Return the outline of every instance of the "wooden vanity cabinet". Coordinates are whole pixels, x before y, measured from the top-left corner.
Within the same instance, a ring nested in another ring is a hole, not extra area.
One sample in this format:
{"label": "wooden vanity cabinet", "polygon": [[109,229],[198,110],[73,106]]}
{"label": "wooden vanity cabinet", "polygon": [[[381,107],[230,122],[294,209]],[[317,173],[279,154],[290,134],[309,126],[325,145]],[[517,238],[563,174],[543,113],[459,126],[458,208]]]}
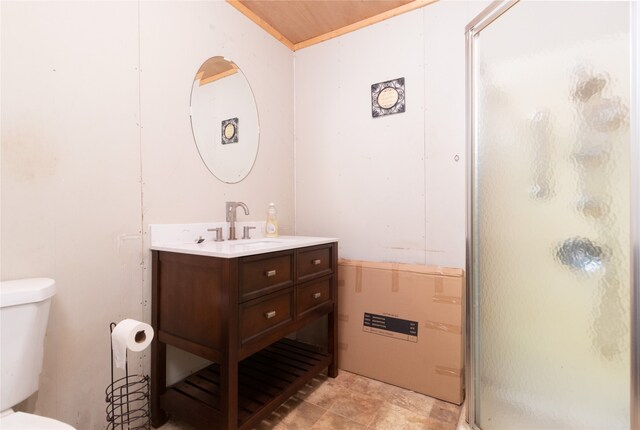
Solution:
{"label": "wooden vanity cabinet", "polygon": [[[337,376],[337,243],[326,244],[236,258],[221,258],[152,250],[152,324],[156,334],[152,343],[151,372],[151,422],[154,427],[160,427],[170,415],[199,428],[214,429],[251,429],[326,367],[331,378]],[[215,363],[170,386],[166,387],[166,345],[171,345],[207,359]],[[323,349],[286,338],[291,333],[328,314],[328,344]]]}

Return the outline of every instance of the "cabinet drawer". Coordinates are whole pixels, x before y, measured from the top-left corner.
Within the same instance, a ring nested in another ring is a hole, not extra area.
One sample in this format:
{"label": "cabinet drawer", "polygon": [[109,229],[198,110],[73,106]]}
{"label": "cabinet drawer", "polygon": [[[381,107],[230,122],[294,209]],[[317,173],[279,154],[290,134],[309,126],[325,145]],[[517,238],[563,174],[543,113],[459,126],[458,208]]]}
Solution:
{"label": "cabinet drawer", "polygon": [[298,286],[296,289],[296,295],[297,303],[296,307],[297,315],[301,315],[307,311],[315,308],[328,302],[332,299],[331,294],[331,278],[325,279],[318,281],[313,281],[307,284]]}
{"label": "cabinet drawer", "polygon": [[261,298],[246,302],[240,305],[240,335],[241,343],[245,343],[274,329],[278,326],[293,320],[293,289],[291,288],[283,292],[277,293]]}
{"label": "cabinet drawer", "polygon": [[321,246],[298,250],[297,257],[297,281],[304,281],[316,277],[332,273],[333,269],[332,264],[333,263],[332,246]]}
{"label": "cabinet drawer", "polygon": [[293,285],[293,253],[290,252],[268,257],[250,257],[241,260],[239,274],[239,297],[241,302],[259,297],[289,286]]}

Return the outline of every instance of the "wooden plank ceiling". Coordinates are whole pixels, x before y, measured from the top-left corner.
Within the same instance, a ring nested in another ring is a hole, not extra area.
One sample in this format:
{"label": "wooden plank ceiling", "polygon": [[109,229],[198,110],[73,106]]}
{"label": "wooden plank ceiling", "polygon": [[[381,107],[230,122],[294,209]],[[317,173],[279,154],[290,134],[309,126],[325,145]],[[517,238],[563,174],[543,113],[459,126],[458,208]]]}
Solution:
{"label": "wooden plank ceiling", "polygon": [[284,44],[294,51],[341,35],[432,3],[438,0],[226,0],[233,6]]}

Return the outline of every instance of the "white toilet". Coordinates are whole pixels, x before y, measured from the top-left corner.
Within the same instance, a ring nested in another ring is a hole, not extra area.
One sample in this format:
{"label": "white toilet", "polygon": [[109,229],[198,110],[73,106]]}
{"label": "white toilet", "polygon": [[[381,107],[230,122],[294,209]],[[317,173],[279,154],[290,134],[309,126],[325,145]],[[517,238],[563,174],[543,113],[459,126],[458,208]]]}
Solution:
{"label": "white toilet", "polygon": [[51,300],[55,292],[55,281],[47,278],[35,278],[0,282],[0,351],[1,356],[0,397],[0,429],[5,430],[27,429],[32,430],[54,429],[59,430],[74,430],[74,428],[64,423],[48,418],[20,412],[15,412],[10,408],[26,399],[38,390],[39,380],[43,362],[44,340]]}

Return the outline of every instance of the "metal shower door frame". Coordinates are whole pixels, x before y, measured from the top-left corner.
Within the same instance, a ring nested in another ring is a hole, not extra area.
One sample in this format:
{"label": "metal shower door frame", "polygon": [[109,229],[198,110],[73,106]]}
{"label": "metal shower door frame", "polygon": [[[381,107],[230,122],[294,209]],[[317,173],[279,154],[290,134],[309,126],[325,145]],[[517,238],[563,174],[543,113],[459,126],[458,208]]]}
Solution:
{"label": "metal shower door frame", "polygon": [[[477,356],[477,335],[478,317],[476,310],[478,278],[476,233],[477,227],[474,217],[477,212],[475,200],[477,193],[477,153],[478,137],[476,133],[477,117],[477,85],[476,76],[478,40],[479,33],[521,0],[495,0],[465,27],[466,45],[466,129],[467,151],[467,219],[466,256],[467,275],[466,280],[466,311],[465,380],[467,423],[473,430],[482,430],[476,424],[475,395],[474,391],[476,374],[474,366]],[[640,3],[630,1],[631,57],[631,118],[636,120],[631,122],[631,184],[630,188],[631,218],[630,289],[631,293],[630,350],[630,429],[640,429],[640,120],[640,41]]]}
{"label": "metal shower door frame", "polygon": [[635,0],[631,5],[630,27],[632,44],[631,49],[631,110],[631,182],[631,252],[631,328],[630,332],[631,340],[631,421],[631,429],[640,429],[640,119],[640,69],[640,4]]}

